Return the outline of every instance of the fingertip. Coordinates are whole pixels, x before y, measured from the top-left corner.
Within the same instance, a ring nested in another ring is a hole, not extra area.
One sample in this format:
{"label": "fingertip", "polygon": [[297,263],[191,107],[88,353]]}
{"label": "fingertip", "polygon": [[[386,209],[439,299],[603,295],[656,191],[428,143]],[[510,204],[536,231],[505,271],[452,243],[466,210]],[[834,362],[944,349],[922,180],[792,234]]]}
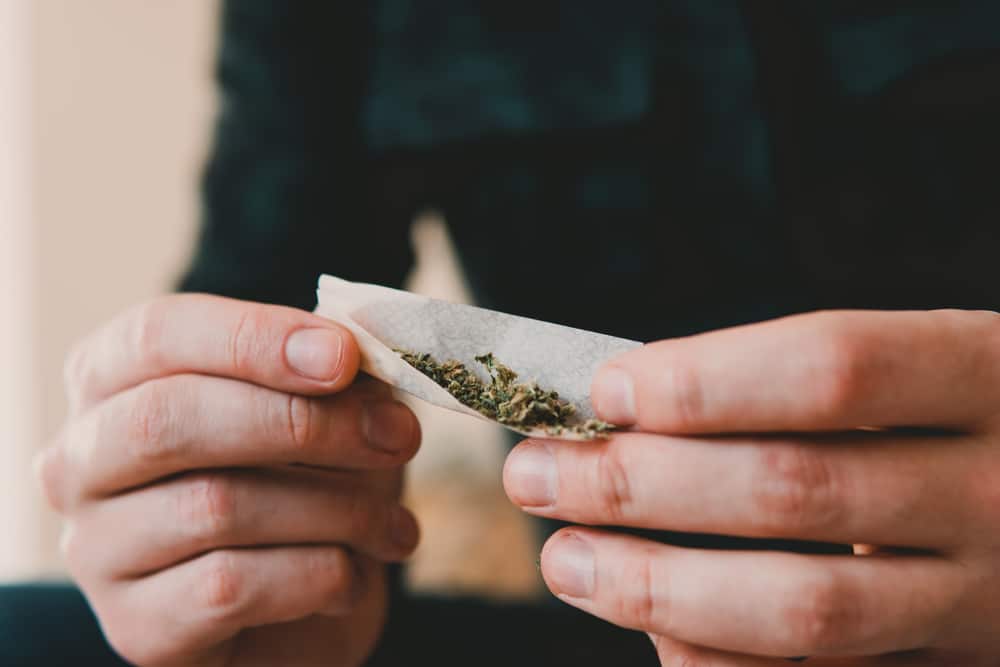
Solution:
{"label": "fingertip", "polygon": [[591,386],[591,400],[596,414],[601,419],[620,426],[630,426],[636,423],[635,381],[630,372],[618,365],[605,365],[596,373]]}
{"label": "fingertip", "polygon": [[572,528],[561,528],[552,533],[543,543],[539,557],[538,564],[544,575],[545,565],[550,554],[556,542],[564,537],[566,533],[572,532]]}
{"label": "fingertip", "polygon": [[505,492],[512,503],[525,510],[549,508],[555,505],[558,493],[559,481],[557,460],[548,442],[535,440],[526,440],[512,450],[505,461],[502,476],[502,480]]}
{"label": "fingertip", "polygon": [[422,444],[423,433],[422,432],[422,426],[418,417],[407,404],[399,401],[406,409],[407,413],[408,429],[407,431],[409,440],[408,446],[404,448],[402,461],[405,463],[413,459],[418,452]]}
{"label": "fingertip", "polygon": [[339,324],[333,325],[340,332],[341,340],[341,365],[334,383],[334,389],[339,390],[352,384],[358,375],[361,362],[361,352],[353,333]]}
{"label": "fingertip", "polygon": [[325,605],[316,612],[322,615],[338,617],[348,615],[354,612],[357,606],[365,596],[371,583],[371,567],[367,559],[343,549],[339,548],[333,552],[332,557],[337,569],[341,570],[343,574],[343,581],[336,582]]}
{"label": "fingertip", "polygon": [[392,510],[390,521],[390,538],[393,546],[400,555],[399,561],[409,557],[416,549],[419,544],[421,534],[419,524],[414,514],[405,507],[400,506]]}
{"label": "fingertip", "polygon": [[334,323],[325,323],[324,326],[310,326],[299,328],[291,332],[285,340],[284,349],[285,360],[290,370],[295,374],[310,381],[322,383],[330,391],[339,391],[352,383],[358,372],[360,364],[360,352],[353,336],[347,329]]}
{"label": "fingertip", "polygon": [[420,423],[413,411],[405,403],[391,399],[364,402],[362,417],[362,432],[366,441],[371,448],[390,457],[395,464],[404,463],[412,459],[419,449],[422,435]]}
{"label": "fingertip", "polygon": [[594,547],[581,531],[569,528],[558,531],[549,538],[543,547],[540,559],[540,564],[544,580],[552,593],[564,599],[583,600],[588,599],[594,595],[596,576],[596,561]]}

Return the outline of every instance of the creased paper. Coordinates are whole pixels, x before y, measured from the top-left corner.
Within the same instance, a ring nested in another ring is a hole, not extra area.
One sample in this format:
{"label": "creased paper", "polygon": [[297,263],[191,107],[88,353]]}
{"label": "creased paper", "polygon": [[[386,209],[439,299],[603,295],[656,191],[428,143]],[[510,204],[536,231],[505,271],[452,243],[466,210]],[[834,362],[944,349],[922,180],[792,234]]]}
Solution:
{"label": "creased paper", "polygon": [[[435,405],[490,421],[487,417],[461,403],[443,388],[401,359],[394,349],[430,354],[440,362],[454,358],[488,382],[485,370],[473,357],[492,352],[498,360],[519,374],[519,381],[536,383],[543,388],[557,391],[561,397],[576,406],[578,414],[583,421],[594,416],[589,390],[593,374],[603,362],[625,351],[641,346],[638,342],[461,304],[455,304],[377,285],[350,282],[324,274],[319,281],[317,314],[338,322],[354,333],[362,354],[362,370],[387,383]],[[528,436],[551,437],[543,430],[527,431],[507,427]],[[563,439],[580,439],[578,435],[565,433]]]}

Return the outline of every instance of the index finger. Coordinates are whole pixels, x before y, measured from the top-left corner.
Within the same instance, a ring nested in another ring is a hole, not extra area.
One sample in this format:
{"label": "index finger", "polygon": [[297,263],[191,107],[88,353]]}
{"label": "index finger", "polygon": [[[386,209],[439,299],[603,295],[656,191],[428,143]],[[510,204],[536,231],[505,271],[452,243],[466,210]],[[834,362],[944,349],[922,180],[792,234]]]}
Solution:
{"label": "index finger", "polygon": [[596,411],[604,420],[650,432],[678,434],[838,430],[865,427],[930,427],[970,429],[998,416],[997,389],[1000,385],[1000,316],[993,312],[952,310],[900,312],[840,311],[806,314],[679,339],[656,342],[621,355],[600,369],[591,388]]}
{"label": "index finger", "polygon": [[78,410],[151,379],[186,373],[196,373],[242,380],[289,393],[312,395],[336,392],[350,384],[358,370],[360,354],[352,335],[344,328],[324,318],[302,310],[199,294],[181,294],[162,297],[126,312],[86,339],[69,356],[66,368],[66,382],[72,409]]}

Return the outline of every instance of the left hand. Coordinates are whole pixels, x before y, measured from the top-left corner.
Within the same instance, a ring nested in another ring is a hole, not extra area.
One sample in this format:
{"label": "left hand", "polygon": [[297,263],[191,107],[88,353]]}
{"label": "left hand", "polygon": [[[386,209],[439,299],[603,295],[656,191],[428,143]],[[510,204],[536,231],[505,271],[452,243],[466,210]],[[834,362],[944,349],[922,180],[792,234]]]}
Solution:
{"label": "left hand", "polygon": [[570,527],[557,532],[544,546],[541,564],[547,585],[561,600],[614,623],[650,633],[663,665],[756,667],[789,665],[781,656],[812,656],[807,665],[1000,665],[1000,314],[986,312],[936,311],[928,312],[822,312],[651,344],[610,361],[596,376],[592,396],[600,417],[633,429],[593,443],[530,440],[518,445],[507,461],[503,478],[510,498],[528,512],[575,523],[855,544],[855,556],[810,556],[790,553],[685,549],[592,528]]}

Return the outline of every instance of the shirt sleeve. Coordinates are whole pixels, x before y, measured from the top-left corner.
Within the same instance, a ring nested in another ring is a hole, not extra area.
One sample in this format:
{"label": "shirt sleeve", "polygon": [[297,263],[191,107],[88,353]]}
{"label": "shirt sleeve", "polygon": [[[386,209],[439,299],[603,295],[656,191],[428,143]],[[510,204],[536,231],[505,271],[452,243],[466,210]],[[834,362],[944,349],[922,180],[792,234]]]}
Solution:
{"label": "shirt sleeve", "polygon": [[375,207],[378,184],[362,131],[362,115],[372,49],[371,3],[339,2],[286,2],[282,0],[226,0],[222,6],[219,60],[220,110],[213,147],[203,179],[202,226],[196,254],[179,285],[183,291],[204,291],[238,298],[312,308],[317,276],[324,271],[354,280],[400,285],[412,262],[408,233],[410,219],[402,211],[386,212],[386,206]]}

